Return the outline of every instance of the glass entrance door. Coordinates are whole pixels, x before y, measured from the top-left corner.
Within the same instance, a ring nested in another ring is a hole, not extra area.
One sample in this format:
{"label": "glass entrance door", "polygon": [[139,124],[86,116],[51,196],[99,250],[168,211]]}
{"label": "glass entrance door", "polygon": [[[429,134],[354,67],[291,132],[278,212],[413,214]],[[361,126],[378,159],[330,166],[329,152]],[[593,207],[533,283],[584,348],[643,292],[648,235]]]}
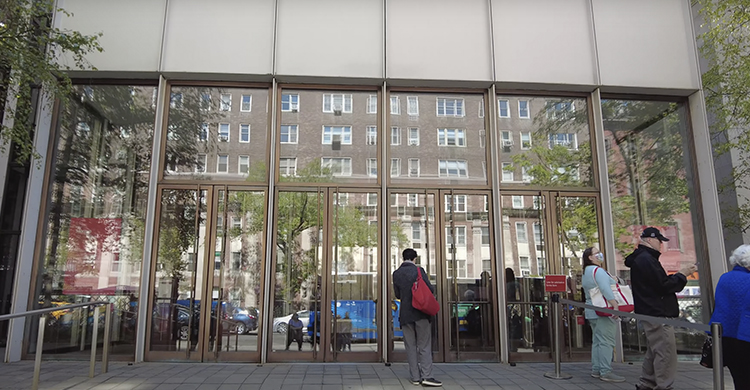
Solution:
{"label": "glass entrance door", "polygon": [[269,359],[273,361],[378,361],[380,325],[377,299],[379,292],[378,273],[379,265],[378,194],[330,188],[310,191],[280,191],[278,201],[279,214],[276,232],[276,265],[274,295],[274,314]]}
{"label": "glass entrance door", "polygon": [[[549,298],[544,289],[544,276],[548,274],[566,275],[568,280],[566,293],[561,294],[563,298],[581,300],[581,254],[587,247],[596,246],[605,252],[600,242],[601,232],[599,201],[595,195],[587,194],[548,192],[521,192],[504,194],[501,198],[503,226],[503,254],[505,265],[506,287],[506,313],[508,324],[508,345],[511,361],[552,361],[552,323],[548,302]],[[563,358],[569,360],[585,360],[589,357],[591,335],[588,327],[582,324],[582,311],[565,308],[561,325],[563,335]]]}
{"label": "glass entrance door", "polygon": [[265,198],[264,191],[222,186],[177,186],[160,189],[159,219],[154,252],[154,266],[151,271],[154,293],[149,299],[151,310],[147,354],[147,360],[236,361],[259,361],[258,326],[261,311],[261,276],[263,272],[263,245]]}
{"label": "glass entrance door", "polygon": [[445,361],[494,361],[498,359],[496,295],[493,253],[491,249],[491,226],[489,194],[464,193],[451,191],[440,191],[442,216],[441,220],[443,228],[439,231],[444,234],[441,241],[444,255],[445,272],[443,279],[445,304],[444,319],[447,323],[443,335],[446,348]]}
{"label": "glass entrance door", "polygon": [[[391,193],[390,198],[390,274],[401,264],[401,251],[408,247],[414,248],[419,255],[417,261],[427,272],[433,284],[437,285],[437,295],[441,305],[441,310],[433,321],[433,360],[438,362],[453,361],[496,361],[498,357],[496,297],[494,261],[491,246],[491,226],[489,194],[446,191],[430,191],[422,193]],[[398,319],[400,303],[391,293],[392,310],[391,315],[393,325],[388,343],[393,361],[405,361],[403,336]]]}
{"label": "glass entrance door", "polygon": [[214,262],[208,262],[207,283],[207,296],[204,302],[211,302],[210,310],[205,304],[204,314],[208,323],[206,328],[208,340],[204,340],[203,361],[259,361],[259,336],[263,333],[258,326],[261,319],[263,261],[264,257],[264,211],[266,207],[266,200],[264,191],[254,191],[230,187],[218,186],[214,189],[212,206],[214,221],[210,239],[214,243],[208,255]]}

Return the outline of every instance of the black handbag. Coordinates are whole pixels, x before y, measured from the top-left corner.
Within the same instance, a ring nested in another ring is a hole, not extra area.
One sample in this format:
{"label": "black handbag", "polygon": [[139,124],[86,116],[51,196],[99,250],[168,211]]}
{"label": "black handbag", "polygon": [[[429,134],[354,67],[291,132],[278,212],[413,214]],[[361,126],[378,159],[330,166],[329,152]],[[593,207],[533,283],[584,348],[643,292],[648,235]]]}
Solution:
{"label": "black handbag", "polygon": [[701,356],[700,365],[707,368],[713,368],[713,339],[709,336],[705,341],[702,347],[702,351]]}

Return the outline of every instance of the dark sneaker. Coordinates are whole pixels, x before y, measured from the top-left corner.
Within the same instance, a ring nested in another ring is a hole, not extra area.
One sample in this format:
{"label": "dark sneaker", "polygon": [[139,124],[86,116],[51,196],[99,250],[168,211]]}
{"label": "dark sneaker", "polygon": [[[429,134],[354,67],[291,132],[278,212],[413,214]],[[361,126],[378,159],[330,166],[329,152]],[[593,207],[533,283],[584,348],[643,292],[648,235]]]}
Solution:
{"label": "dark sneaker", "polygon": [[600,380],[608,382],[618,383],[623,382],[627,379],[623,377],[615,374],[610,372],[610,373],[605,374],[600,376]]}
{"label": "dark sneaker", "polygon": [[600,378],[600,374],[597,372],[592,372],[591,375],[591,377],[599,379],[597,378]]}
{"label": "dark sneaker", "polygon": [[433,378],[426,378],[421,381],[422,386],[437,387],[438,387],[442,386],[442,382]]}
{"label": "dark sneaker", "polygon": [[414,385],[419,385],[421,384],[421,380],[410,380],[411,384]]}

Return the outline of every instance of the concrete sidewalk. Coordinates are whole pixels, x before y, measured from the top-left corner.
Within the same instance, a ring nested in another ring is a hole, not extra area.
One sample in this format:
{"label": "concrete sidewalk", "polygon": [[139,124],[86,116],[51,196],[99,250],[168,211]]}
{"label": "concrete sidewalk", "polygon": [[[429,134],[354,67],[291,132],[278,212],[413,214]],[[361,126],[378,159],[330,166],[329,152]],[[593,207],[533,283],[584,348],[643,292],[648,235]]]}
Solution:
{"label": "concrete sidewalk", "polygon": [[[88,378],[88,362],[75,362],[48,361],[42,363],[42,389],[106,389],[115,390],[136,389],[140,390],[195,389],[247,390],[252,389],[275,390],[329,390],[362,389],[408,390],[421,388],[409,383],[406,364],[396,363],[389,367],[382,364],[343,364],[337,363],[317,364],[267,364],[261,367],[253,364],[171,363],[145,363],[129,366],[125,363],[111,363],[109,373]],[[627,378],[625,383],[613,384],[589,377],[590,365],[585,363],[563,363],[563,372],[574,375],[570,380],[549,380],[542,375],[546,372],[555,370],[552,363],[519,363],[516,367],[496,363],[456,364],[434,364],[434,377],[442,381],[446,390],[459,389],[471,390],[490,389],[536,390],[625,389],[633,390],[640,371],[640,364],[614,364],[614,372]],[[699,366],[697,362],[680,362],[675,389],[682,390],[712,389],[712,371]],[[0,389],[29,389],[32,380],[33,361],[25,361],[0,365]],[[729,372],[725,370],[726,389],[734,389]]]}

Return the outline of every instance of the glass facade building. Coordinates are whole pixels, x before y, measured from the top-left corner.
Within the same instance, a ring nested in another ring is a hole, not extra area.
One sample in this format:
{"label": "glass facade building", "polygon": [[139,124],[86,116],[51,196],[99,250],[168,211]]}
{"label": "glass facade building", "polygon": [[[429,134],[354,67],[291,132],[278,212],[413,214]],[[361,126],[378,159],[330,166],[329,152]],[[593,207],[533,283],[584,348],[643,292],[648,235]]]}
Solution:
{"label": "glass facade building", "polygon": [[[727,266],[721,246],[721,226],[688,0],[651,2],[474,0],[437,2],[370,0],[361,2],[288,0],[236,2],[143,1],[124,6],[115,1],[68,0],[64,6],[76,16],[57,15],[57,24],[87,33],[102,30],[104,52],[89,57],[99,71],[74,70],[75,94],[64,103],[45,104],[39,113],[36,147],[47,151],[30,174],[16,250],[6,250],[14,260],[13,312],[90,301],[114,302],[112,352],[115,359],[142,361],[269,362],[406,361],[391,278],[405,248],[414,248],[436,288],[441,310],[433,322],[433,355],[438,362],[550,360],[552,319],[543,285],[544,275],[567,275],[567,298],[581,300],[581,252],[594,245],[604,252],[608,269],[629,282],[629,269],[622,264],[644,226],[657,226],[670,240],[660,261],[668,272],[699,261],[699,272],[679,295],[682,320],[705,322],[713,304],[713,286]],[[91,312],[54,312],[44,342],[45,355],[76,357],[91,344]],[[563,318],[564,354],[570,360],[589,359],[590,329],[578,322],[582,312],[568,308]],[[9,360],[32,357],[37,343],[33,321],[16,320],[7,332]],[[638,358],[646,342],[635,320],[623,323],[618,359]],[[699,353],[703,335],[677,331],[679,352]],[[304,324],[301,335],[288,326],[295,313]],[[548,39],[554,30],[566,32],[563,39]]]}

